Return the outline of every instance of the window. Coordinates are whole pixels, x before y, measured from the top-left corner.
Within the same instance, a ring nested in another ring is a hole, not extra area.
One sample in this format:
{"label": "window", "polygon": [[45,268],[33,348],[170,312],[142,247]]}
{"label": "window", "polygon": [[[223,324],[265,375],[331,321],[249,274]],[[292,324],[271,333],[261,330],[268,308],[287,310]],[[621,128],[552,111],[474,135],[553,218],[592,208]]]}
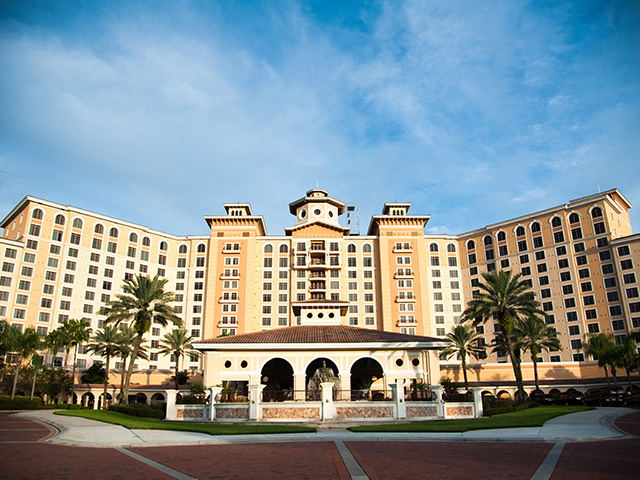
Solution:
{"label": "window", "polygon": [[564,301],[565,308],[574,308],[576,304],[575,299],[573,298],[565,298]]}
{"label": "window", "polygon": [[580,339],[574,339],[570,341],[570,345],[572,350],[578,350],[582,348],[582,343]]}
{"label": "window", "polygon": [[571,325],[570,327],[569,325],[568,331],[569,335],[573,336],[576,335],[580,335],[580,330],[579,325]]}
{"label": "window", "polygon": [[539,283],[541,286],[544,285],[548,285],[549,283],[549,277],[547,276],[542,276],[540,277],[539,278]]}
{"label": "window", "polygon": [[577,253],[584,252],[585,250],[585,244],[582,242],[574,244],[574,252]]}
{"label": "window", "polygon": [[581,291],[584,292],[589,292],[593,290],[592,283],[589,281],[581,283]]}
{"label": "window", "polygon": [[[617,284],[615,277],[611,277],[609,278],[605,278],[604,280],[605,288],[614,288],[618,285]],[[612,292],[615,293],[617,296],[617,292]]]}
{"label": "window", "polygon": [[627,259],[620,261],[620,264],[621,270],[628,270],[633,268],[633,263],[631,259]]}
{"label": "window", "polygon": [[563,288],[563,293],[564,295],[568,295],[573,293],[573,285],[569,284],[567,285],[563,285],[562,290]]}
{"label": "window", "polygon": [[605,264],[601,267],[603,276],[604,275],[612,274],[614,273],[613,264],[612,264],[608,263],[610,264]]}
{"label": "window", "polygon": [[630,250],[629,246],[628,246],[624,245],[626,246],[621,246],[617,248],[618,254],[619,256],[623,256],[630,255]]}
{"label": "window", "polygon": [[577,321],[578,319],[577,312],[573,311],[575,312],[567,312],[566,315],[567,321]]}
{"label": "window", "polygon": [[609,306],[609,313],[611,317],[618,316],[622,316],[622,309],[620,305],[612,305],[614,306]]}
{"label": "window", "polygon": [[594,305],[595,305],[595,297],[592,295],[587,295],[583,297],[583,305],[587,306]]}
{"label": "window", "polygon": [[632,274],[627,274],[623,275],[623,280],[625,284],[635,283],[636,282],[636,278],[634,273],[630,273]]}
{"label": "window", "polygon": [[625,330],[625,324],[624,320],[620,319],[616,320],[611,321],[612,329],[617,331],[621,330]]}
{"label": "window", "polygon": [[585,316],[587,320],[592,320],[597,319],[597,310],[595,309],[589,309],[585,310]]}
{"label": "window", "polygon": [[538,273],[543,273],[547,271],[547,267],[546,263],[542,263],[537,265],[537,269]]}
{"label": "window", "polygon": [[560,247],[556,247],[556,255],[558,256],[562,256],[567,254],[567,251],[566,246],[558,246]]}

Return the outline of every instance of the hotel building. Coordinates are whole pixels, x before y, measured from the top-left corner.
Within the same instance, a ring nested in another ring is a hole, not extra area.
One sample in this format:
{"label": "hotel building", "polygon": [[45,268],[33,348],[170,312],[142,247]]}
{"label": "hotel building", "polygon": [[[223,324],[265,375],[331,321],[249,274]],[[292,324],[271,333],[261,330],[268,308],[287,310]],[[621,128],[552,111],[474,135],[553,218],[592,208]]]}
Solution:
{"label": "hotel building", "polygon": [[[224,204],[226,215],[204,216],[211,234],[200,236],[178,236],[84,210],[27,196],[0,222],[0,317],[22,328],[32,326],[44,335],[71,318],[85,318],[95,331],[103,326],[100,307],[120,292],[122,280],[137,274],[160,275],[168,280],[167,288],[176,294],[175,308],[188,331],[198,340],[325,322],[376,330],[443,339],[452,326],[459,323],[467,301],[471,299],[483,272],[502,269],[520,273],[534,290],[549,323],[557,330],[563,349],[539,354],[541,382],[579,381],[585,384],[603,375],[595,362],[585,358],[580,345],[586,333],[612,332],[618,340],[640,326],[640,301],[638,287],[640,236],[632,234],[628,211],[631,205],[617,189],[574,200],[559,206],[456,235],[424,234],[430,215],[412,215],[409,203],[388,203],[371,219],[366,235],[354,234],[339,221],[347,206],[320,189],[313,189],[288,206],[296,222],[281,235],[268,235],[263,216],[255,215],[250,204]],[[171,375],[171,359],[158,353],[161,337],[170,330],[154,323],[147,337],[149,360],[137,360],[137,382],[157,383]],[[481,384],[508,382],[514,377],[505,357],[490,353],[484,361],[471,360],[471,381]],[[460,367],[453,361],[440,364],[441,375],[461,379]],[[478,327],[488,346],[497,332],[497,325],[490,322]],[[86,369],[95,359],[81,348],[77,367]],[[203,360],[189,356],[182,367],[200,372]],[[525,379],[533,378],[526,353],[523,366]],[[219,379],[212,371],[205,377],[216,384]],[[62,363],[62,353],[53,360]]]}

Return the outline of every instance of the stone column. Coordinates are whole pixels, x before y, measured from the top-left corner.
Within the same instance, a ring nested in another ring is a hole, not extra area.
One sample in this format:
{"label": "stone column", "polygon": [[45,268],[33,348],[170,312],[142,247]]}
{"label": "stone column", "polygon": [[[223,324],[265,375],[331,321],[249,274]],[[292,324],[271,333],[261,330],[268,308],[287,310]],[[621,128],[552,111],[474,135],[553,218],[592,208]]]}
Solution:
{"label": "stone column", "polygon": [[351,373],[343,373],[339,375],[340,381],[340,395],[338,400],[343,401],[351,401]]}
{"label": "stone column", "polygon": [[324,382],[320,384],[321,390],[321,397],[322,401],[321,412],[321,418],[323,421],[334,417],[333,393],[334,383],[332,382]]}
{"label": "stone column", "polygon": [[469,389],[473,392],[474,414],[474,418],[478,418],[483,416],[483,410],[482,393],[483,387],[472,387]]}
{"label": "stone column", "polygon": [[94,393],[94,399],[93,408],[94,410],[98,410],[98,407],[100,396],[103,393],[101,392],[100,392],[97,397]]}
{"label": "stone column", "polygon": [[166,401],[166,413],[165,420],[177,420],[177,410],[176,405],[177,395],[180,391],[173,389],[165,391]]}
{"label": "stone column", "polygon": [[219,386],[214,386],[209,388],[210,396],[208,421],[215,421],[216,411],[215,407],[218,402],[219,395],[221,394],[223,387]]}
{"label": "stone column", "polygon": [[396,408],[396,419],[402,419],[406,418],[406,407],[404,391],[404,385],[401,383],[391,383],[390,386],[395,404]]}
{"label": "stone column", "polygon": [[266,385],[260,384],[248,384],[250,402],[249,407],[249,420],[254,421],[259,421],[261,418],[261,394],[264,389]]}
{"label": "stone column", "polygon": [[293,393],[293,397],[294,401],[305,401],[306,393],[306,375],[303,371],[302,373],[294,374]]}
{"label": "stone column", "polygon": [[429,388],[436,394],[437,416],[440,418],[444,418],[444,406],[443,395],[444,387],[440,385],[433,385]]}

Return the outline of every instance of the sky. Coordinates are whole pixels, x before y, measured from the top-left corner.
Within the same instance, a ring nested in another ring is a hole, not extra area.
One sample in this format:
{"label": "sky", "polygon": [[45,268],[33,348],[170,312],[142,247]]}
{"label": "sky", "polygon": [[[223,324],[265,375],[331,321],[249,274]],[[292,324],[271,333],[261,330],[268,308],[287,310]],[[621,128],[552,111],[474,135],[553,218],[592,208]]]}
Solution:
{"label": "sky", "polygon": [[339,200],[358,205],[361,234],[366,234],[371,215],[380,214],[385,202],[412,202],[410,213],[432,215],[425,233],[459,234],[616,187],[632,203],[631,224],[640,231],[640,1],[346,1],[59,1],[0,0],[0,217],[4,217],[26,194],[114,217],[177,235],[207,234],[204,215],[224,215],[223,203],[251,202],[254,214],[264,216],[269,235],[280,235],[296,222],[287,205],[317,186]]}

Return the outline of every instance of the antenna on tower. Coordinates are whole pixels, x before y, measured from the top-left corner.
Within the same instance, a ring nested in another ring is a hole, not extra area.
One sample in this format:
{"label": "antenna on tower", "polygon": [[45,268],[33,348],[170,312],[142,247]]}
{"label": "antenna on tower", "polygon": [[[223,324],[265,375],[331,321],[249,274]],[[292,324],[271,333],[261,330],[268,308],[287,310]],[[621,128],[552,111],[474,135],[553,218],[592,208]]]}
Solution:
{"label": "antenna on tower", "polygon": [[600,188],[600,186],[598,182],[597,185],[597,189],[598,193],[601,193]]}
{"label": "antenna on tower", "polygon": [[346,225],[351,228],[351,234],[358,235],[360,234],[360,226],[359,209],[355,203],[347,203],[346,212],[347,212]]}

